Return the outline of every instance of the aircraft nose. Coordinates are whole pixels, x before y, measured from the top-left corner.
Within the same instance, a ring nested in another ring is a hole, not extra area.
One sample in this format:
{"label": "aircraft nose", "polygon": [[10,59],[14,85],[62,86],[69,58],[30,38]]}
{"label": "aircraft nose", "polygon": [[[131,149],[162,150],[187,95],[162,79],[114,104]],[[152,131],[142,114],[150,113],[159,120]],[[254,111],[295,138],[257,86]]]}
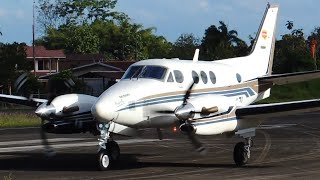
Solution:
{"label": "aircraft nose", "polygon": [[117,114],[114,108],[111,104],[112,103],[102,100],[98,100],[98,102],[94,105],[93,106],[91,110],[92,115],[99,121],[104,122],[108,122],[114,120],[116,118],[116,114]]}

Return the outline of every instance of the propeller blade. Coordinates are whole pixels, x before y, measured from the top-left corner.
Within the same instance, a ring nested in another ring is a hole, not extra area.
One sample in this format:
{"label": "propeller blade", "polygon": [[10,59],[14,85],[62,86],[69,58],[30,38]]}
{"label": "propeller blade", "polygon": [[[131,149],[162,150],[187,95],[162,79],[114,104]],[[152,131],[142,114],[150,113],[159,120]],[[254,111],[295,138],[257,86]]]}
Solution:
{"label": "propeller blade", "polygon": [[70,78],[68,80],[67,78],[64,82],[65,86],[69,88],[70,90],[74,85],[75,87],[75,85],[74,81]]}
{"label": "propeller blade", "polygon": [[42,142],[42,144],[44,148],[44,152],[46,157],[51,157],[55,156],[56,152],[53,149],[49,144],[46,134],[46,133],[43,129],[45,119],[42,119],[41,117],[41,122],[40,135]]}
{"label": "propeller blade", "polygon": [[62,112],[67,114],[68,113],[72,113],[78,111],[79,111],[79,106],[73,106],[69,107],[64,107],[62,111]]}
{"label": "propeller blade", "polygon": [[187,104],[187,100],[189,99],[191,92],[192,89],[195,83],[194,81],[190,86],[186,92],[186,93],[183,100],[183,105],[186,105]]}
{"label": "propeller blade", "polygon": [[155,129],[157,130],[157,133],[159,140],[163,140],[163,134],[160,128]]}
{"label": "propeller blade", "polygon": [[26,71],[25,73],[24,73],[18,77],[14,83],[14,87],[13,85],[14,88],[17,93],[21,90],[20,89],[28,80],[29,79],[28,74]]}
{"label": "propeller blade", "polygon": [[47,105],[50,105],[54,98],[66,92],[66,87],[67,89],[71,89],[75,84],[73,80],[71,78],[64,80],[62,79],[52,78],[48,80],[48,84],[47,88],[48,92],[48,100]]}
{"label": "propeller blade", "polygon": [[207,150],[197,137],[196,138],[195,133],[190,132],[186,135],[188,135],[188,138],[193,146],[194,146],[196,152],[197,152],[201,155],[205,155],[207,154]]}

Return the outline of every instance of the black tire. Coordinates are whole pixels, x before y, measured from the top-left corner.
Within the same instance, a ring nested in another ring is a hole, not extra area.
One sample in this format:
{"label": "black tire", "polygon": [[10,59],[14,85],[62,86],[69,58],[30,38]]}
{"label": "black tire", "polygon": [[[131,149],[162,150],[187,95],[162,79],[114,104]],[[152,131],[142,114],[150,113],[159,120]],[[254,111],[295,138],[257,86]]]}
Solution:
{"label": "black tire", "polygon": [[119,159],[120,155],[120,149],[118,143],[117,143],[114,141],[110,141],[106,144],[106,148],[108,152],[112,159],[110,160],[115,161],[117,161]]}
{"label": "black tire", "polygon": [[244,142],[241,142],[237,143],[234,149],[233,157],[234,159],[235,164],[239,167],[243,166],[243,165],[247,164],[249,159],[248,158],[247,153],[245,149],[245,144]]}
{"label": "black tire", "polygon": [[110,155],[109,152],[104,149],[101,149],[98,153],[98,166],[99,170],[104,171],[110,169],[112,164],[113,163]]}

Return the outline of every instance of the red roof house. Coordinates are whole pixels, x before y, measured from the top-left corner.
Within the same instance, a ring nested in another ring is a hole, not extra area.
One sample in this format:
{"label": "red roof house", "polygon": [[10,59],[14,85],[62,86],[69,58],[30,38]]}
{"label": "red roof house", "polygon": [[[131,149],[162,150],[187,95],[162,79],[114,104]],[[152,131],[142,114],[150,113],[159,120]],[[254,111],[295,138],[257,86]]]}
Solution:
{"label": "red roof house", "polygon": [[[26,51],[27,59],[31,64],[35,65],[35,72],[37,76],[40,76],[49,74],[59,72],[59,61],[66,59],[66,55],[64,54],[63,50],[48,50],[43,46],[35,46],[35,50],[34,48],[35,53],[33,55],[33,47],[31,46],[26,46]],[[33,57],[35,58],[35,62],[33,62]],[[30,71],[34,73],[34,70]]]}

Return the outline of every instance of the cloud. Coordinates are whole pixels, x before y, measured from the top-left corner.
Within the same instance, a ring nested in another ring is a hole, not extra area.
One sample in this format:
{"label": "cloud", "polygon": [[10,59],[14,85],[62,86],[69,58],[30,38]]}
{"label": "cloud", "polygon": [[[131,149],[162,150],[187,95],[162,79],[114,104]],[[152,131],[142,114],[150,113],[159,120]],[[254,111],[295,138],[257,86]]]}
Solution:
{"label": "cloud", "polygon": [[0,18],[3,17],[5,17],[7,15],[7,11],[4,9],[0,8]]}
{"label": "cloud", "polygon": [[202,0],[199,2],[199,6],[202,10],[207,11],[209,10],[209,4],[208,0]]}
{"label": "cloud", "polygon": [[23,10],[19,9],[15,11],[14,14],[17,19],[24,19],[25,17],[25,12]]}

